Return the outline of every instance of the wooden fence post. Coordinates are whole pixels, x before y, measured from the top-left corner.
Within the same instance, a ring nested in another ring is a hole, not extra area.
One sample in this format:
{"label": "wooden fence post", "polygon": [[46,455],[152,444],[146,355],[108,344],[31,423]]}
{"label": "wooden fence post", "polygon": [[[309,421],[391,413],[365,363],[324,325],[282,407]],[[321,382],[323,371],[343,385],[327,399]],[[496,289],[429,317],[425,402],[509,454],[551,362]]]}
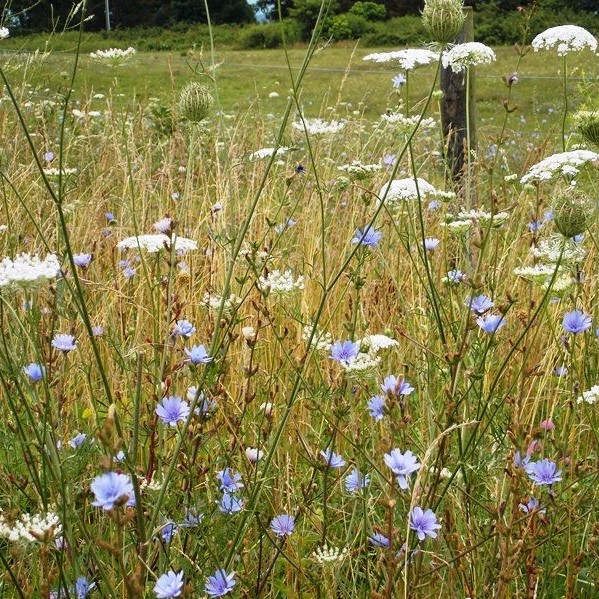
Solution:
{"label": "wooden fence post", "polygon": [[[466,76],[465,71],[457,74],[452,71],[451,67],[441,69],[441,88],[443,95],[441,102],[441,117],[447,164],[447,172],[453,183],[456,192],[465,200],[468,207],[473,203],[474,197],[472,188],[469,193],[465,188],[465,180],[471,168],[471,157],[468,153],[467,127]],[[475,82],[474,71],[471,66],[469,78],[469,99],[468,103],[470,143],[470,150],[476,150],[475,113]],[[454,43],[462,43],[474,41],[473,12],[472,7],[463,7],[466,18],[462,29]]]}

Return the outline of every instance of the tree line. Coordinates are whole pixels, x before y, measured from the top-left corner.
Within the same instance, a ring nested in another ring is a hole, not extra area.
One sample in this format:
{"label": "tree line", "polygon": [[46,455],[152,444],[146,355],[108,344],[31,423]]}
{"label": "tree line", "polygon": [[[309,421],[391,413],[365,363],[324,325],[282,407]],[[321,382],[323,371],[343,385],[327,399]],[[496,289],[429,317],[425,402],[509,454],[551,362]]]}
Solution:
{"label": "tree line", "polygon": [[[180,23],[206,23],[208,18],[204,0],[86,0],[86,15],[93,15],[84,26],[90,31],[105,29],[108,21],[112,28],[150,27],[170,27]],[[308,27],[315,21],[321,6],[321,0],[254,0],[251,4],[246,0],[207,0],[209,16],[213,24],[231,23],[236,24],[255,22],[257,13],[268,20],[277,20],[279,16],[298,21],[300,25]],[[4,24],[15,30],[28,31],[49,31],[53,29],[60,29],[64,26],[78,1],[72,0],[8,0],[4,10]],[[400,16],[420,14],[424,0],[331,0],[329,12],[330,16],[366,10],[366,18],[385,20]],[[473,6],[475,10],[492,7],[498,11],[512,12],[520,6],[530,6],[533,0],[466,0],[465,4]],[[568,0],[567,7],[573,11],[597,13],[599,7],[597,0]],[[537,0],[544,9],[558,11],[564,7],[564,0]],[[106,14],[107,7],[109,20]]]}

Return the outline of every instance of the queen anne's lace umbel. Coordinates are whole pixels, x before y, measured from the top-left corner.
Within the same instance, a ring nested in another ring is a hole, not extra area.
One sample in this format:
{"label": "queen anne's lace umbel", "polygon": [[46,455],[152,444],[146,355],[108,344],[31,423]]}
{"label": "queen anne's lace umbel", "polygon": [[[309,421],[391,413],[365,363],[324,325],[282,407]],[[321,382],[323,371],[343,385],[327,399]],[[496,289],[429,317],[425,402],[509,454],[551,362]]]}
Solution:
{"label": "queen anne's lace umbel", "polygon": [[337,133],[343,129],[346,123],[342,121],[338,121],[334,120],[329,122],[319,118],[315,118],[313,119],[304,119],[300,121],[292,123],[292,125],[296,130],[305,131],[310,135],[317,136]]}
{"label": "queen anne's lace umbel", "polygon": [[383,63],[395,61],[399,63],[400,68],[407,71],[412,70],[420,66],[424,66],[432,63],[438,60],[439,54],[426,49],[401,49],[403,50],[380,53],[373,53],[368,55],[363,58],[364,61],[372,61],[378,63]]}
{"label": "queen anne's lace umbel", "polygon": [[554,154],[544,159],[531,167],[527,173],[521,178],[520,183],[525,184],[537,181],[547,181],[558,175],[575,176],[580,172],[580,167],[590,162],[599,162],[599,154],[588,150],[575,150]]}
{"label": "queen anne's lace umbel", "polygon": [[274,154],[279,155],[285,154],[289,149],[288,147],[281,147],[277,148],[269,147],[267,148],[262,148],[253,152],[249,156],[249,160],[263,159],[264,158],[270,157]]}
{"label": "queen anne's lace umbel", "polygon": [[98,50],[94,52],[90,53],[90,57],[94,59],[102,60],[111,62],[120,61],[126,60],[136,53],[136,50],[132,47],[128,47],[126,50],[114,48],[110,48],[106,50]]}
{"label": "queen anne's lace umbel", "polygon": [[593,52],[597,51],[597,41],[593,35],[588,31],[581,27],[573,25],[564,25],[550,28],[541,33],[534,38],[531,45],[535,52],[541,49],[552,49],[556,48],[558,56],[564,56],[570,52],[577,52],[587,48]]}
{"label": "queen anne's lace umbel", "polygon": [[179,254],[183,254],[189,251],[197,249],[197,242],[183,237],[174,236],[172,239],[165,234],[147,234],[145,235],[135,236],[124,239],[117,244],[117,248],[122,249],[144,250],[150,253],[156,253],[166,249],[173,244],[175,251]]}
{"label": "queen anne's lace umbel", "polygon": [[420,115],[406,116],[400,113],[381,114],[381,123],[385,125],[394,126],[405,132],[409,132],[417,126],[422,130],[426,129],[430,129],[436,126],[434,118],[430,117],[421,119]]}
{"label": "queen anne's lace umbel", "polygon": [[379,164],[363,164],[361,161],[357,160],[347,164],[337,167],[341,171],[345,172],[354,180],[362,180],[370,178],[377,172],[381,170],[382,166]]}
{"label": "queen anne's lace umbel", "polygon": [[419,198],[423,199],[431,196],[435,196],[439,193],[436,188],[425,180],[421,178],[417,178],[417,186],[414,178],[394,179],[390,183],[384,184],[379,192],[379,198],[385,198],[386,203],[391,204],[409,200],[414,200]]}
{"label": "queen anne's lace umbel", "polygon": [[60,273],[60,265],[56,255],[50,254],[43,259],[24,253],[22,253],[13,260],[6,256],[0,263],[0,287],[30,287],[44,281],[56,278]]}
{"label": "queen anne's lace umbel", "polygon": [[303,276],[298,276],[295,280],[290,270],[283,272],[277,269],[275,269],[266,276],[260,276],[258,283],[261,289],[265,290],[267,289],[272,295],[286,295],[296,290],[300,290],[304,288],[304,280]]}
{"label": "queen anne's lace umbel", "polygon": [[599,399],[599,385],[594,385],[588,390],[583,392],[581,396],[578,397],[577,402],[579,404],[583,403],[592,404],[596,403]]}
{"label": "queen anne's lace umbel", "polygon": [[463,71],[467,68],[476,66],[482,64],[488,64],[495,61],[496,57],[494,51],[489,47],[479,42],[469,42],[453,46],[449,51],[442,56],[442,63],[445,68],[451,67],[453,73],[459,73]]}
{"label": "queen anne's lace umbel", "polygon": [[31,542],[44,542],[61,535],[62,527],[58,515],[53,512],[32,515],[28,513],[21,515],[16,521],[12,522],[7,521],[3,513],[0,512],[0,538],[5,538],[12,542],[22,541]]}

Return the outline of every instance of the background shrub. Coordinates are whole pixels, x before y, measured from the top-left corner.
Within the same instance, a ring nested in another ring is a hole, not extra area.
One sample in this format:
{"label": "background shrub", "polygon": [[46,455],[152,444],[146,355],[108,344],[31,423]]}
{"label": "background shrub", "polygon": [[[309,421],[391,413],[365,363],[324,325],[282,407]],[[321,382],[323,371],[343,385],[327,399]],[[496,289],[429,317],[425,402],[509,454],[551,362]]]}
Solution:
{"label": "background shrub", "polygon": [[349,13],[363,18],[369,21],[384,21],[387,16],[387,11],[384,5],[366,1],[367,2],[358,1],[349,9]]}

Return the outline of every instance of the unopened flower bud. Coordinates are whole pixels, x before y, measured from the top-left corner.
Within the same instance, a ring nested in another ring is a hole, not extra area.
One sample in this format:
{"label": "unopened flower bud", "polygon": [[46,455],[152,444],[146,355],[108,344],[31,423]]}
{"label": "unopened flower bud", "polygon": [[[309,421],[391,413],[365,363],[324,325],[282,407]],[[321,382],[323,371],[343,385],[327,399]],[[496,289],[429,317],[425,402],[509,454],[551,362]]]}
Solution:
{"label": "unopened flower bud", "polygon": [[179,108],[181,116],[186,120],[192,123],[198,123],[205,119],[209,112],[214,100],[210,92],[206,86],[197,82],[191,82],[184,87],[180,94],[179,103]]}
{"label": "unopened flower bud", "polygon": [[255,328],[251,326],[247,326],[242,328],[242,334],[245,340],[248,344],[249,345],[251,345],[255,343],[257,334]]}
{"label": "unopened flower bud", "polygon": [[269,402],[265,402],[260,405],[260,409],[264,414],[267,418],[271,417],[273,413],[274,407],[273,403]]}
{"label": "unopened flower bud", "polygon": [[256,448],[247,447],[249,448],[246,448],[245,453],[247,458],[251,463],[255,463],[263,457],[263,452]]}
{"label": "unopened flower bud", "polygon": [[462,0],[426,0],[422,14],[423,25],[427,33],[434,42],[444,45],[454,41],[462,28],[465,19]]}

